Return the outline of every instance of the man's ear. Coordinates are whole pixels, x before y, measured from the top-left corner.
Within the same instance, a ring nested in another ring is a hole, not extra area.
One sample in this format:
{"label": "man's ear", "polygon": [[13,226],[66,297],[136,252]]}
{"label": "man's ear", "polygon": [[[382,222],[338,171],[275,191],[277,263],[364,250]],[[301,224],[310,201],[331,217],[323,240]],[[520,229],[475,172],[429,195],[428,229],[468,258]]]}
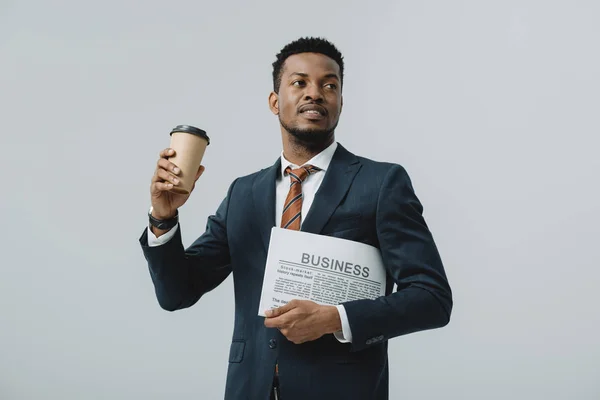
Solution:
{"label": "man's ear", "polygon": [[279,101],[278,94],[273,91],[272,91],[269,96],[269,106],[271,110],[274,115],[279,115]]}

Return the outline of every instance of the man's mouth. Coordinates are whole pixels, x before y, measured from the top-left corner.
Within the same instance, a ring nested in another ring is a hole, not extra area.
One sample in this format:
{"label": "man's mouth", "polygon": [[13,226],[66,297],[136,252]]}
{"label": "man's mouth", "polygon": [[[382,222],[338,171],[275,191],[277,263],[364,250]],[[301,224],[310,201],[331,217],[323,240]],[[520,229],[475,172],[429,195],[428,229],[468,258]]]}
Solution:
{"label": "man's mouth", "polygon": [[325,117],[327,113],[325,109],[323,107],[316,105],[305,105],[307,106],[302,106],[299,110],[301,115],[308,119],[314,120],[321,119]]}

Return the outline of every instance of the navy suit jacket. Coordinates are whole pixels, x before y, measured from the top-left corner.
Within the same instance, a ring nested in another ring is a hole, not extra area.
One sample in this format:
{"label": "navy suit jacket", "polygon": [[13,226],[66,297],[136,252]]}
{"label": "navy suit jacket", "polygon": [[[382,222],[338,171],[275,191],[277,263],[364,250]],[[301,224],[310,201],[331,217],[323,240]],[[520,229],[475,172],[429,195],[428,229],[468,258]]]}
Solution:
{"label": "navy suit jacket", "polygon": [[422,206],[415,194],[409,177],[402,166],[358,157],[339,145],[302,226],[303,231],[362,242],[379,248],[387,271],[387,295],[374,300],[357,300],[344,303],[353,337],[352,343],[341,343],[330,333],[317,340],[298,345],[287,340],[278,330],[264,327],[264,318],[257,316],[271,228],[275,225],[275,186],[280,167],[280,158],[270,167],[235,180],[215,214],[209,217],[205,232],[186,249],[182,244],[181,227],[170,241],[158,247],[148,247],[146,230],[139,238],[160,307],[173,312],[194,305],[202,295],[214,289],[233,272],[235,299],[235,319],[231,342],[225,394],[227,400],[268,400],[271,388],[275,363],[279,365],[281,396],[283,400],[354,399],[358,400],[387,399],[389,378],[387,344],[389,339],[414,332],[441,327],[449,322],[453,303],[451,290],[434,240],[422,216]]}

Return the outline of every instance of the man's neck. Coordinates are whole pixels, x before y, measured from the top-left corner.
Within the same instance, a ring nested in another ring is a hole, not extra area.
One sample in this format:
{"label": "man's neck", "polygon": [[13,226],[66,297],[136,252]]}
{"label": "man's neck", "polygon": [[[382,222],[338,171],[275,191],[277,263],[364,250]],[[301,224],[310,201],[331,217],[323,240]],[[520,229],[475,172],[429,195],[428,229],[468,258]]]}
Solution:
{"label": "man's neck", "polygon": [[295,165],[301,166],[328,147],[333,143],[335,139],[333,135],[325,142],[311,145],[297,141],[294,137],[288,134],[284,133],[283,138],[283,152],[284,156],[287,160]]}

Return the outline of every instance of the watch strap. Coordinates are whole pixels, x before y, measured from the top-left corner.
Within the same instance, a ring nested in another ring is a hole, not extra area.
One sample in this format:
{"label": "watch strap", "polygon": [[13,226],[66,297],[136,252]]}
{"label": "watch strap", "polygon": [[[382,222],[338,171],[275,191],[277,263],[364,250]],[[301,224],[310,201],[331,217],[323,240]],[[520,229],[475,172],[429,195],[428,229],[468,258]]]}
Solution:
{"label": "watch strap", "polygon": [[158,219],[152,216],[152,206],[148,212],[149,224],[159,229],[164,230],[168,230],[174,227],[178,222],[178,211],[176,211],[176,213],[174,217],[167,219],[163,219],[165,220]]}

